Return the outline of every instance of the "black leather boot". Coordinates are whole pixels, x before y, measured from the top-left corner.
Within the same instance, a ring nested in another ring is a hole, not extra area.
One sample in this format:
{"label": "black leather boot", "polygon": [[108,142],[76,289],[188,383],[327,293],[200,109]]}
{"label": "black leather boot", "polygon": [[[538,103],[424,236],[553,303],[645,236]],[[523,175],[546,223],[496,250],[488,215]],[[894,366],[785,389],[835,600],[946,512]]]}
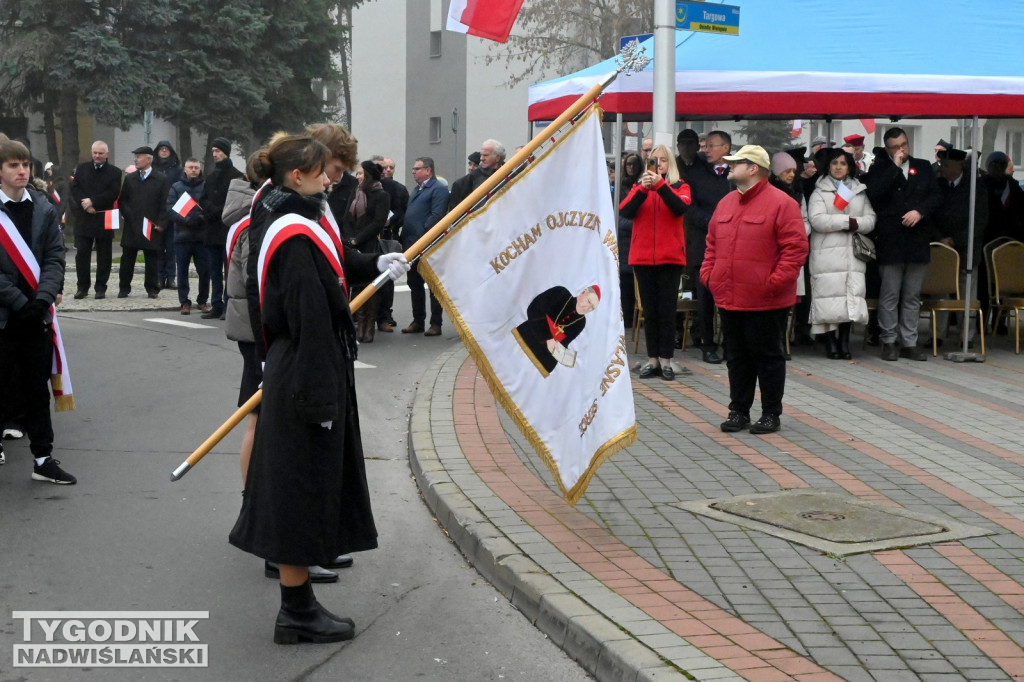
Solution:
{"label": "black leather boot", "polygon": [[839,359],[840,355],[837,342],[837,335],[835,330],[823,334],[826,342],[826,352],[828,359]]}
{"label": "black leather boot", "polygon": [[852,322],[839,324],[838,331],[838,350],[840,358],[848,360],[853,358],[850,350],[850,345],[849,343],[852,326]]}
{"label": "black leather boot", "polygon": [[349,640],[354,637],[354,627],[352,623],[339,619],[321,606],[316,600],[312,590],[311,583],[307,580],[303,585],[292,587],[281,585],[281,607],[276,619],[274,633],[274,642],[278,644],[296,644],[302,641],[321,643],[335,642]]}

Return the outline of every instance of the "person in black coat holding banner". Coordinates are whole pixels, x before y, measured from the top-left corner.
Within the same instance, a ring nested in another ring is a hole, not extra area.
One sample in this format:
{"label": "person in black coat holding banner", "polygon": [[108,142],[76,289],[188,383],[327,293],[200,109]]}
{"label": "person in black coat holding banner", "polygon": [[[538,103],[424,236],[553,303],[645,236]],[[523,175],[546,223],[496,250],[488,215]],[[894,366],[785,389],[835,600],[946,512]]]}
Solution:
{"label": "person in black coat holding banner", "polygon": [[[122,187],[119,205],[124,222],[121,239],[122,253],[119,274],[119,298],[125,298],[130,292],[136,259],[139,251],[143,251],[145,266],[144,286],[150,298],[156,298],[160,289],[157,270],[158,253],[163,241],[162,231],[167,222],[167,199],[170,188],[167,176],[152,168],[153,150],[146,145],[133,151],[137,170],[126,177]],[[147,220],[151,223],[148,227],[149,237],[145,233]]]}
{"label": "person in black coat holding banner", "polygon": [[79,165],[74,172],[69,185],[71,200],[69,204],[74,230],[76,254],[77,288],[74,298],[81,299],[87,295],[91,284],[91,260],[94,246],[96,251],[97,267],[95,286],[95,298],[104,299],[112,264],[112,245],[115,226],[110,230],[105,229],[106,212],[111,210],[119,196],[122,180],[122,170],[108,162],[109,151],[107,143],[98,140],[92,143],[91,151],[92,159]]}
{"label": "person in black coat holding banner", "polygon": [[[328,563],[340,554],[376,548],[377,538],[365,473],[354,382],[354,365],[357,349],[354,326],[345,290],[333,263],[313,238],[304,232],[285,239],[273,249],[267,231],[260,231],[266,268],[259,283],[262,335],[267,344],[262,401],[240,515],[229,536],[232,545],[280,565],[281,605],[275,624],[274,641],[281,644],[342,641],[354,637],[354,621],[334,615],[316,601],[309,581],[308,566]],[[269,231],[278,219],[313,223],[311,230],[324,230],[315,224],[320,216],[328,182],[324,169],[330,154],[322,144],[307,136],[283,136],[275,139],[253,164],[255,173],[271,177],[273,185],[256,200],[268,214],[265,223]],[[402,254],[367,255],[343,245],[344,282],[366,282],[380,271],[388,271],[393,279],[409,270]],[[325,233],[322,243],[331,244]]]}

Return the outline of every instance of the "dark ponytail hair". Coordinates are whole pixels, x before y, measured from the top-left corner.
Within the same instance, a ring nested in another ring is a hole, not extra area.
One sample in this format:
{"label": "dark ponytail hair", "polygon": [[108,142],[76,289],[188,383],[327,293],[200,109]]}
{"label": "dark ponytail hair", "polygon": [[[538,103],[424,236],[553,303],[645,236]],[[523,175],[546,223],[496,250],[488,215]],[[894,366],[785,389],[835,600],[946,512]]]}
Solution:
{"label": "dark ponytail hair", "polygon": [[276,187],[283,187],[285,179],[292,170],[299,170],[305,174],[318,169],[323,170],[330,156],[329,150],[321,143],[309,136],[295,135],[279,132],[272,137],[266,146],[257,152],[251,164],[252,173],[257,177],[270,178]]}

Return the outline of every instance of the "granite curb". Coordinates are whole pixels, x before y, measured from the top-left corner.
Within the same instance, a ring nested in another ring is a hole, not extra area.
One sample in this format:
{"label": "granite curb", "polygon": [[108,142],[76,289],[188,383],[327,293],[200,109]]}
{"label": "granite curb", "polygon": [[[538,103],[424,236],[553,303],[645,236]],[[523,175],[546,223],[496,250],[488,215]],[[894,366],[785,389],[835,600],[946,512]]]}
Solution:
{"label": "granite curb", "polygon": [[442,527],[480,574],[569,656],[600,681],[676,682],[697,679],[679,669],[590,604],[537,562],[515,542],[493,517],[513,512],[474,474],[467,463],[454,472],[445,458],[463,459],[454,428],[452,398],[455,374],[468,354],[460,347],[439,356],[419,381],[410,417],[409,461],[421,493]]}

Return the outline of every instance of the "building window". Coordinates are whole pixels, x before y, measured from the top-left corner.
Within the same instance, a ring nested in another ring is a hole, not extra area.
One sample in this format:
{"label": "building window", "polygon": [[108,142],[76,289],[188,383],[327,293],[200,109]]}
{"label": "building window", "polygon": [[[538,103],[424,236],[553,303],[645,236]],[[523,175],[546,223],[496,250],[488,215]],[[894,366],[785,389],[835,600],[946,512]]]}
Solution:
{"label": "building window", "polygon": [[429,136],[430,134],[429,140],[431,144],[437,144],[441,142],[441,117],[431,117],[429,120],[429,129],[430,127]]}
{"label": "building window", "polygon": [[442,31],[431,31],[430,36],[430,58],[439,58],[442,54],[441,46],[442,42]]}
{"label": "building window", "polygon": [[1020,167],[1024,162],[1024,132],[1020,131],[1008,131],[1006,141],[1006,153],[1013,162],[1014,166]]}

